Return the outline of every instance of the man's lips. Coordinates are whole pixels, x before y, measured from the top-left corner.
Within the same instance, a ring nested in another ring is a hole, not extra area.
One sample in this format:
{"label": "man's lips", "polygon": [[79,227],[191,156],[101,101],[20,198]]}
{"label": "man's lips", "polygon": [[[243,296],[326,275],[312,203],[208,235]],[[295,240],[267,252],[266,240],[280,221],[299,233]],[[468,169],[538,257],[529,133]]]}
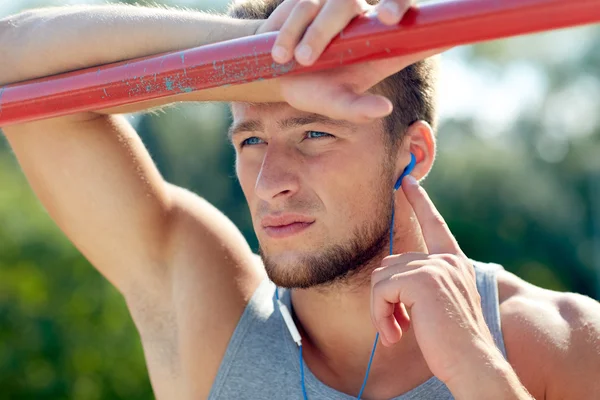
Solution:
{"label": "man's lips", "polygon": [[261,225],[265,228],[272,227],[276,228],[291,225],[295,223],[305,224],[309,224],[314,223],[315,219],[307,216],[296,214],[283,214],[279,215],[271,215],[264,217],[261,221]]}
{"label": "man's lips", "polygon": [[262,223],[263,228],[267,235],[273,238],[285,238],[300,233],[312,225],[315,220],[307,216],[299,215],[286,214],[284,215],[272,215],[263,218]]}

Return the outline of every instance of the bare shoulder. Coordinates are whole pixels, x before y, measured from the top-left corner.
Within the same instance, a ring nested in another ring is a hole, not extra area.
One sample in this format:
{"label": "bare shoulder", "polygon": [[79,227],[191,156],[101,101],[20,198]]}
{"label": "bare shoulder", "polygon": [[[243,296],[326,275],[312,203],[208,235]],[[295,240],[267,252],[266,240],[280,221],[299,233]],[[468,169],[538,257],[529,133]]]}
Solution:
{"label": "bare shoulder", "polygon": [[589,398],[590,393],[600,393],[600,343],[600,304],[591,298],[573,293],[562,293],[539,288],[524,281],[510,273],[503,271],[498,276],[499,299],[503,333],[509,360],[524,384],[536,398]]}

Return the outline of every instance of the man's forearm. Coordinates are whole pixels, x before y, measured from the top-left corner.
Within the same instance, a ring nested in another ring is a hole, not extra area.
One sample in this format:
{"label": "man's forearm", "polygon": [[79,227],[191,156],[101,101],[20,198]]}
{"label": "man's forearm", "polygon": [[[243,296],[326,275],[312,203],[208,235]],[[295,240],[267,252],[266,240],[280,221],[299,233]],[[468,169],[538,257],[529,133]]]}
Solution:
{"label": "man's forearm", "polygon": [[[462,371],[453,379],[445,383],[448,387],[456,399],[462,399],[466,400],[475,399],[514,400],[531,400],[533,399],[520,381],[516,373],[508,362],[503,357],[495,348],[490,351],[475,352],[470,356],[474,356],[473,361],[465,364],[468,368],[461,368]],[[465,359],[473,358],[466,355]]]}
{"label": "man's forearm", "polygon": [[140,57],[188,48],[250,35],[254,33],[261,21],[240,20],[198,12],[118,5],[100,6],[64,7],[32,10],[0,20],[0,85]]}

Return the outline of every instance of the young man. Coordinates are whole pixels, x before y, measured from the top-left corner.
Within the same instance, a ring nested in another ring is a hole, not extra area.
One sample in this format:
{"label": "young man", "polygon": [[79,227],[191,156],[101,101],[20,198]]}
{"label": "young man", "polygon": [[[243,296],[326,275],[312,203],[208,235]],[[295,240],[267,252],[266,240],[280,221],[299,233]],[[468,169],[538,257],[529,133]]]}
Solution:
{"label": "young man", "polygon": [[[434,125],[435,116],[434,67],[431,60],[404,68],[431,53],[355,66],[304,76],[205,91],[135,105],[7,127],[3,129],[32,187],[58,225],[90,261],[123,293],[142,340],[153,386],[158,399],[235,399],[301,398],[303,385],[310,398],[352,399],[360,392],[376,331],[380,337],[363,399],[413,398],[464,399],[591,398],[600,393],[600,306],[589,298],[539,289],[496,267],[472,262],[465,256],[418,182],[431,170],[435,154]],[[277,62],[313,63],[327,44],[354,16],[372,9],[363,0],[263,0],[249,0],[232,8],[233,19],[184,11],[113,6],[40,9],[0,20],[1,84],[273,30],[280,30],[273,56]],[[231,101],[234,121],[230,134],[237,153],[237,175],[246,196],[263,257],[253,255],[241,234],[227,218],[200,197],[164,182],[132,127],[117,114],[185,100]],[[301,386],[298,351],[276,305],[274,283],[292,289],[281,291],[281,299],[292,311],[302,338],[305,381]],[[373,8],[383,23],[396,24],[409,5],[404,0],[389,0]],[[397,194],[391,190],[413,153],[417,166]],[[394,256],[387,256],[392,203],[395,207]]]}

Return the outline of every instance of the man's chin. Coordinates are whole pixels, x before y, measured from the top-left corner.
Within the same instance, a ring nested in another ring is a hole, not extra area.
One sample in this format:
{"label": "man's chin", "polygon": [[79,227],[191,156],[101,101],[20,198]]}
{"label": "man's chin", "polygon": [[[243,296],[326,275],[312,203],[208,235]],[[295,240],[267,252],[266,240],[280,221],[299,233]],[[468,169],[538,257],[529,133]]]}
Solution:
{"label": "man's chin", "polygon": [[306,267],[303,261],[303,257],[295,253],[288,252],[275,255],[266,253],[260,250],[260,255],[264,264],[266,272],[270,280],[280,287],[293,288],[306,287],[307,277],[305,271]]}
{"label": "man's chin", "polygon": [[[266,255],[261,252],[261,255],[266,272],[270,280],[280,287],[292,289],[305,289],[321,287],[328,287],[337,283],[346,283],[360,272],[362,265],[350,262],[340,262],[327,254],[317,255],[313,253],[309,256],[294,254],[289,254],[274,256]],[[371,274],[367,274],[367,281]]]}

